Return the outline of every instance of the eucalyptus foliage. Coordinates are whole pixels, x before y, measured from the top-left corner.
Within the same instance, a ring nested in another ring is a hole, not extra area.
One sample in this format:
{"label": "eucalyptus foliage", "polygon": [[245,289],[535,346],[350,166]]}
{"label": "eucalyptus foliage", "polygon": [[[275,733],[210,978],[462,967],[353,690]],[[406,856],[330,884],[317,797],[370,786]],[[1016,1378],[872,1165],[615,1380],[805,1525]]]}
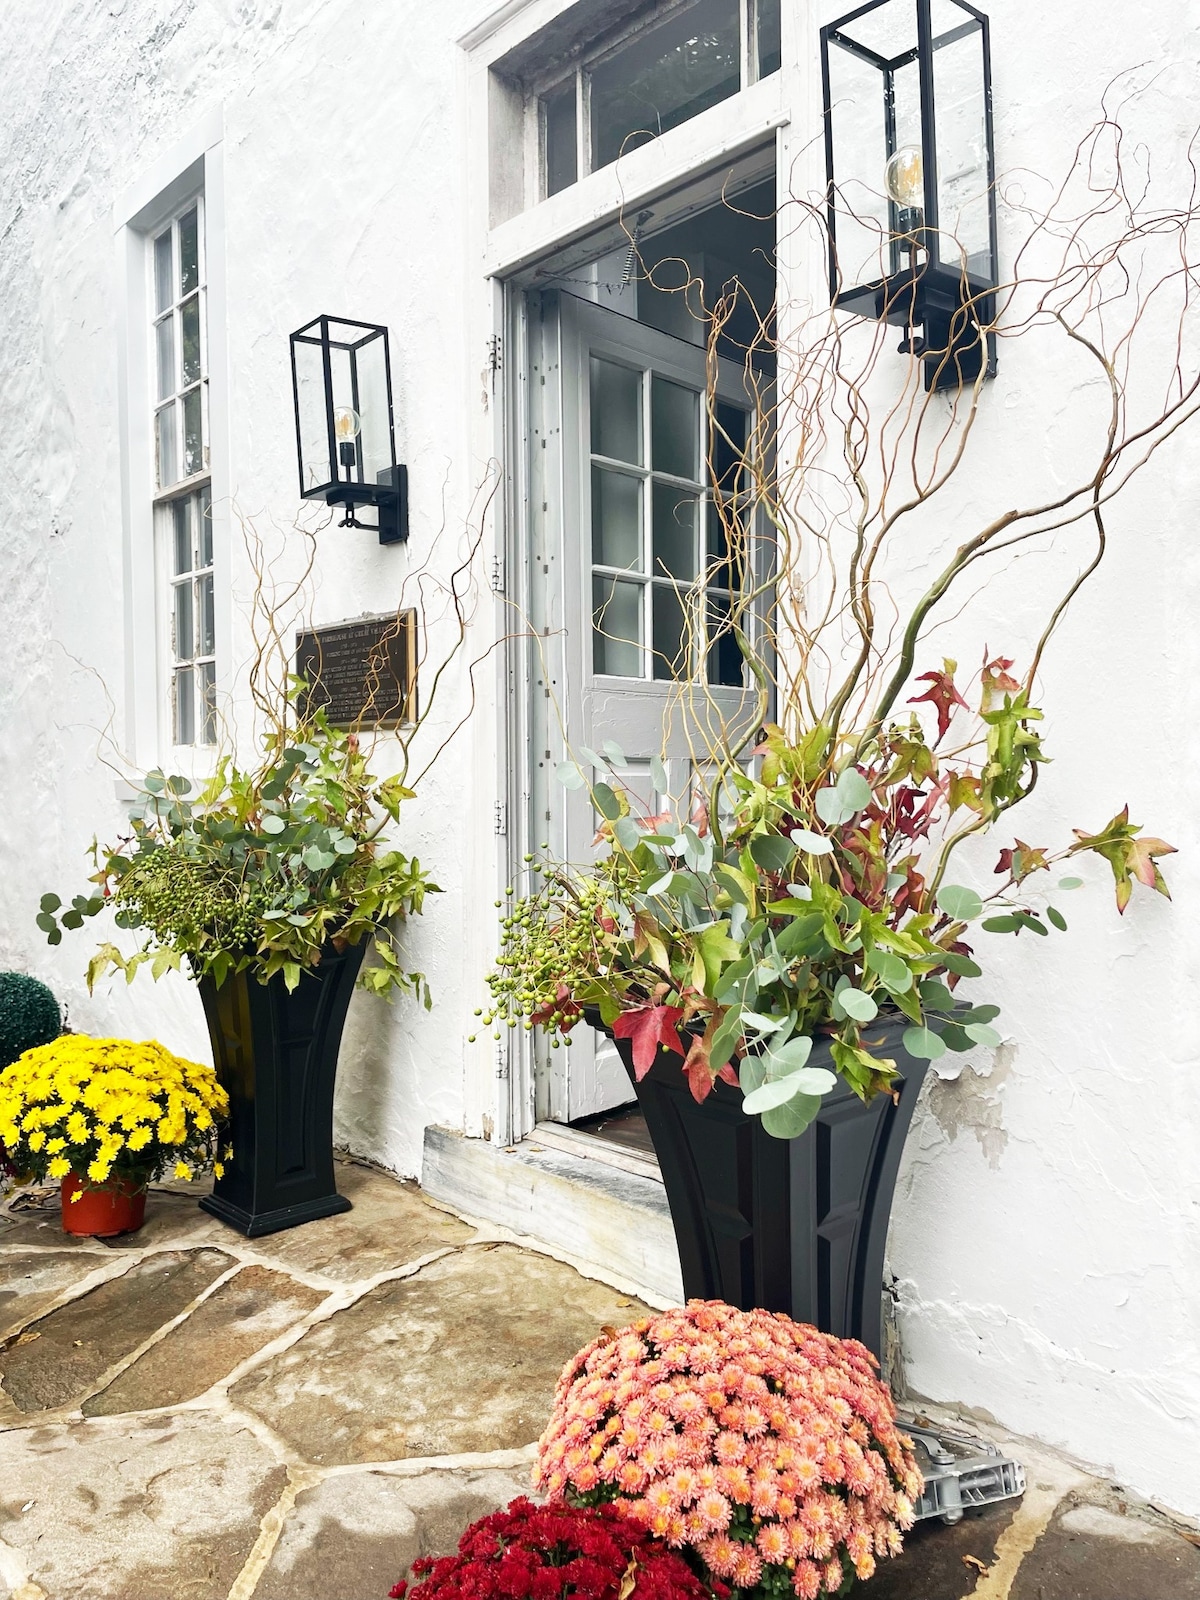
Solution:
{"label": "eucalyptus foliage", "polygon": [[37,921],[50,943],[110,907],[117,927],[144,935],[142,945],[129,956],[113,942],[103,942],[88,966],[89,988],[107,971],[120,970],[129,981],[147,962],[155,978],[186,963],[193,977],[211,976],[219,986],[232,973],[248,970],[262,983],[281,972],[289,990],[319,961],[327,942],[338,948],[370,939],[378,961],[364,968],[359,983],[381,995],[404,990],[431,1004],[424,974],[405,969],[390,924],[422,910],[425,893],[437,890],[416,859],[389,845],[387,834],[412,791],[396,778],[376,779],[354,733],[334,729],[318,709],[291,728],[274,729],[262,738],[262,760],[254,770],[242,770],[226,755],[196,794],[186,778],[147,771],[129,813],[131,831],[111,846],[92,845],[92,888],[65,907],[56,893],[43,896]]}

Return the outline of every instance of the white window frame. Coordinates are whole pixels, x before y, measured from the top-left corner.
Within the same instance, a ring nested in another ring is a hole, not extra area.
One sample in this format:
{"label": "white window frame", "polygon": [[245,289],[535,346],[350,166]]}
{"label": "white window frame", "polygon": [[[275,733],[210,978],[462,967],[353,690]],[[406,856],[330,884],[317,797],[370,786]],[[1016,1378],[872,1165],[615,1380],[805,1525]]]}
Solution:
{"label": "white window frame", "polygon": [[[219,707],[229,698],[233,619],[229,525],[228,364],[225,330],[224,215],[222,116],[218,108],[151,166],[113,207],[118,323],[118,380],[122,483],[125,659],[123,753],[139,769],[160,765],[199,781],[213,769],[214,745],[177,746],[173,721],[171,615],[171,552],[167,549],[170,501],[208,484],[213,538],[215,697]],[[154,327],[157,317],[153,287],[153,241],[202,195],[201,281],[205,292],[201,345],[207,457],[203,470],[160,489],[156,473],[155,424],[157,377]]]}
{"label": "white window frame", "polygon": [[[205,198],[202,188],[182,202],[167,219],[147,235],[148,298],[152,314],[152,346],[148,377],[151,385],[152,425],[156,457],[156,499],[172,497],[208,481],[210,468],[209,421],[208,411],[207,254],[205,235]],[[160,414],[169,403],[173,408],[173,446],[176,463],[184,465],[186,450],[184,398],[193,391],[199,395],[201,463],[197,470],[162,481]],[[197,284],[186,295],[179,289],[180,223],[194,210],[197,218]],[[198,303],[199,368],[195,380],[183,385],[183,306],[195,295]],[[160,240],[169,234],[171,239],[172,298],[160,311],[157,300],[157,250]],[[170,318],[172,327],[172,359],[174,383],[168,395],[159,391],[158,330]]]}

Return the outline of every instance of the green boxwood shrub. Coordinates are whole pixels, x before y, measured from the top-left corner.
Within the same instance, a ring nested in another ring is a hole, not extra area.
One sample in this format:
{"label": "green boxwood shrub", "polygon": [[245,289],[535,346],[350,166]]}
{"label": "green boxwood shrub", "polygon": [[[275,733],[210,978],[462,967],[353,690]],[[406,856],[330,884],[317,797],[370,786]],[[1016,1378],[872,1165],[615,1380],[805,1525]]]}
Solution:
{"label": "green boxwood shrub", "polygon": [[40,981],[18,972],[0,972],[0,1071],[8,1066],[27,1050],[51,1042],[64,1031],[59,1005],[50,989]]}

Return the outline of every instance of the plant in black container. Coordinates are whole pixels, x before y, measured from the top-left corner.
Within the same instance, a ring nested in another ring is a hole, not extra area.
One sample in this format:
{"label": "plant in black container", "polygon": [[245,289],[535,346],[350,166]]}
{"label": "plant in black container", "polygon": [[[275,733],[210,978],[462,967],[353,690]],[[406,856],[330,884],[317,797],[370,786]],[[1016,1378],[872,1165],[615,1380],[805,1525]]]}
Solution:
{"label": "plant in black container", "polygon": [[[57,895],[44,896],[39,920],[51,941],[105,908],[114,908],[116,926],[144,935],[132,955],[106,941],[88,965],[89,986],[103,973],[119,970],[130,980],[147,963],[156,978],[171,968],[187,971],[200,985],[218,1074],[231,1100],[225,1168],[203,1206],[252,1237],[350,1208],[336,1188],[332,1144],[333,1093],[341,1033],[355,980],[380,996],[406,990],[430,1004],[424,975],[405,968],[394,924],[421,911],[425,894],[436,889],[416,860],[391,845],[388,834],[411,790],[398,778],[376,779],[355,733],[332,728],[319,708],[265,734],[258,766],[246,771],[224,756],[196,794],[186,779],[149,771],[130,811],[130,833],[109,847],[94,847],[94,891],[63,912]],[[376,961],[359,973],[368,947]]]}
{"label": "plant in black container", "polygon": [[[668,1191],[688,1295],[783,1311],[879,1350],[882,1257],[900,1148],[927,1065],[947,1053],[1000,1044],[992,996],[977,996],[981,933],[1039,940],[1063,929],[1076,858],[1098,856],[1112,869],[1121,912],[1136,881],[1166,894],[1157,860],[1172,849],[1130,821],[1128,808],[1053,847],[1006,836],[990,886],[979,887],[978,841],[1032,794],[1044,762],[1039,680],[1044,654],[1070,602],[1103,562],[1108,502],[1200,408],[1195,295],[1195,204],[1173,205],[1124,180],[1120,128],[1105,119],[1080,145],[1076,164],[1041,218],[1028,211],[1013,274],[977,312],[986,329],[1094,385],[1096,403],[1072,409],[1071,451],[1055,455],[1050,411],[1046,462],[1030,460],[1028,431],[1006,428],[981,365],[975,378],[926,389],[924,368],[938,354],[910,330],[899,361],[875,324],[849,324],[836,307],[749,318],[736,281],[706,302],[710,372],[741,354],[748,411],[738,438],[713,385],[704,422],[711,499],[694,530],[693,579],[673,581],[681,636],[643,672],[674,684],[665,721],[671,764],[653,757],[636,799],[616,725],[600,750],[569,746],[558,777],[586,793],[597,818],[597,853],[583,865],[530,858],[537,881],[508,907],[486,1023],[544,1029],[558,1046],[584,1016],[615,1039],[644,1109]],[[975,653],[990,633],[1013,637],[1018,600],[1022,662],[987,648],[969,675],[926,643],[933,626],[963,628]],[[793,200],[788,233],[828,244],[822,207]],[[1064,558],[1040,590],[1012,569],[1014,550]],[[995,557],[1008,585],[1001,623],[974,581]],[[1100,203],[1088,184],[1101,164],[1114,185]],[[592,622],[601,635],[619,627],[601,607]]]}

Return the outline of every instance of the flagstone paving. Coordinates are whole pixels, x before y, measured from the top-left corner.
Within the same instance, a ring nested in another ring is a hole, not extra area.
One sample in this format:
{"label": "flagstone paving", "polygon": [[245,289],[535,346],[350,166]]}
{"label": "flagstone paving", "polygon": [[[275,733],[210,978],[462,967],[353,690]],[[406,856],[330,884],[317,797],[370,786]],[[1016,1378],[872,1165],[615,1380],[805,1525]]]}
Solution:
{"label": "flagstone paving", "polygon": [[[462,1221],[429,1203],[416,1188],[347,1160],[338,1170],[350,1213],[251,1242],[196,1209],[196,1194],[169,1185],[152,1193],[145,1228],[119,1241],[71,1240],[62,1233],[56,1195],[35,1190],[0,1204],[0,1600],[379,1600],[418,1555],[450,1550],[466,1523],[528,1488],[531,1457],[563,1362],[602,1327],[634,1320],[643,1304],[529,1245]],[[1200,1531],[1174,1525],[1033,1445],[1007,1443],[1031,1472],[1026,1498],[948,1527],[924,1524],[864,1591],[864,1600],[1179,1600],[1200,1595]]]}

